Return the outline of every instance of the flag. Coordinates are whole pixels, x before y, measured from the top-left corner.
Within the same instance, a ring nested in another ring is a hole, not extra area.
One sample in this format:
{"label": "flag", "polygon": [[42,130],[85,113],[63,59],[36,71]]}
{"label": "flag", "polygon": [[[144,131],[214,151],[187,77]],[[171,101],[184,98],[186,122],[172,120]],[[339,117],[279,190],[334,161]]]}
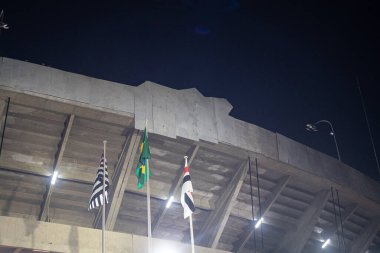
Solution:
{"label": "flag", "polygon": [[152,158],[151,157],[149,146],[148,135],[146,128],[145,127],[144,133],[144,137],[142,142],[140,146],[140,156],[137,167],[136,168],[136,175],[138,180],[137,187],[139,189],[143,188],[144,185],[147,180],[147,172],[149,172],[149,176],[153,175],[152,174],[149,168],[149,164],[148,160]]}
{"label": "flag", "polygon": [[108,200],[109,182],[107,167],[107,162],[104,158],[104,154],[102,154],[100,161],[99,167],[98,169],[96,178],[94,184],[91,197],[89,202],[89,206],[88,210],[99,207],[101,205],[103,205],[103,183],[104,165],[105,167],[105,175],[106,173],[105,182],[105,199],[107,204],[108,204]]}
{"label": "flag", "polygon": [[184,209],[184,217],[185,219],[191,215],[195,210],[195,208],[192,193],[193,193],[193,189],[190,176],[188,167],[187,162],[187,158],[185,158],[185,165],[184,169],[183,182],[181,194],[181,203]]}

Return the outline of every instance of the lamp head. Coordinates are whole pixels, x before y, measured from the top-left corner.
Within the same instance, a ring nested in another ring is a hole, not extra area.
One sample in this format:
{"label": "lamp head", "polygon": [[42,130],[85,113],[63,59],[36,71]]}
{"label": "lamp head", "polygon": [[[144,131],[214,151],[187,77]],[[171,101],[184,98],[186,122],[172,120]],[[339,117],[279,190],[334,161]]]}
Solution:
{"label": "lamp head", "polygon": [[307,125],[306,123],[305,129],[308,131],[313,132],[317,132],[318,130],[315,124],[308,123]]}

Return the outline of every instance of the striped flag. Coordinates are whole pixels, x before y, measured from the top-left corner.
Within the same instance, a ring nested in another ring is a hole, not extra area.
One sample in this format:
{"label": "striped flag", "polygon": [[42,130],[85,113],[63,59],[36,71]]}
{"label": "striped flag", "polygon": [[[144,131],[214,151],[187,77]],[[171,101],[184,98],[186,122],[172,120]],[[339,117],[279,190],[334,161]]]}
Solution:
{"label": "striped flag", "polygon": [[100,161],[99,167],[98,169],[96,178],[94,184],[91,197],[89,202],[89,206],[88,210],[99,207],[99,206],[103,205],[103,182],[104,164],[105,166],[105,175],[106,173],[105,182],[105,198],[107,205],[108,203],[109,182],[107,167],[107,161],[104,161],[104,154],[102,154]]}
{"label": "striped flag", "polygon": [[195,208],[192,193],[193,193],[193,189],[189,172],[187,161],[187,157],[185,157],[185,165],[183,178],[183,182],[181,194],[181,203],[184,209],[184,217],[185,219],[191,215],[195,210]]}

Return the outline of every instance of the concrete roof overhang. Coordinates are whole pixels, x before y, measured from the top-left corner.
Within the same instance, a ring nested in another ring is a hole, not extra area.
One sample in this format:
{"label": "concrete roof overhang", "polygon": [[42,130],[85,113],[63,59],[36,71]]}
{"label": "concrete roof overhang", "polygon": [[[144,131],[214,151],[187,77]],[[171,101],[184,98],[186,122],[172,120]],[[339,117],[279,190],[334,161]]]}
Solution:
{"label": "concrete roof overhang", "polygon": [[[194,216],[194,231],[198,245],[236,252],[252,251],[255,246],[253,239],[255,233],[257,249],[261,252],[319,252],[322,241],[328,237],[332,238],[331,249],[338,247],[333,204],[330,191],[331,187],[338,190],[346,245],[352,252],[365,252],[367,247],[380,247],[379,223],[380,203],[380,187],[378,183],[335,159],[281,135],[231,117],[229,113],[233,107],[224,99],[205,97],[194,89],[175,90],[150,82],[146,82],[137,87],[105,81],[33,64],[2,58],[0,64],[0,109],[2,126],[5,120],[8,97],[10,100],[3,145],[0,158],[0,209],[2,215],[26,218],[85,227],[99,227],[99,213],[86,210],[104,138],[108,141],[107,155],[111,180],[111,202],[107,211],[107,230],[146,236],[146,193],[136,189],[136,179],[133,173],[138,157],[138,145],[147,119],[151,146],[153,175],[151,180],[153,237],[188,242],[188,224],[183,218],[179,197],[184,155],[190,156],[190,171],[194,188],[194,197],[197,210]],[[255,217],[261,212],[264,220],[260,231],[253,229],[252,209]],[[53,171],[59,171],[59,179],[54,186],[49,185]],[[170,209],[165,208],[166,201],[173,194],[176,200]],[[248,157],[252,159],[251,189]],[[258,163],[259,183],[256,177],[255,158]]]}

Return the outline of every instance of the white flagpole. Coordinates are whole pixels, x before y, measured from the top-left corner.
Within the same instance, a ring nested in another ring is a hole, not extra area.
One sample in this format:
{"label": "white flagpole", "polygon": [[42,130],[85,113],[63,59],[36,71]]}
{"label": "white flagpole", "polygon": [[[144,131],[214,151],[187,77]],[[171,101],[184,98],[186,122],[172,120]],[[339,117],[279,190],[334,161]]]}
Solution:
{"label": "white flagpole", "polygon": [[105,187],[106,169],[106,145],[107,141],[105,139],[103,142],[104,149],[103,152],[103,191],[103,198],[102,217],[102,253],[105,253],[105,214],[106,204]]}
{"label": "white flagpole", "polygon": [[[151,253],[151,239],[152,235],[151,230],[151,215],[150,196],[150,182],[149,178],[150,172],[149,161],[147,158],[146,164],[147,172],[146,170],[147,176],[147,210],[148,228],[148,253]],[[146,133],[148,137],[147,121],[146,119]]]}
{"label": "white flagpole", "polygon": [[[192,215],[191,213],[189,217],[190,229],[191,241],[192,253],[195,253],[195,248],[193,229]],[[188,165],[188,161],[187,163],[188,156],[184,156],[185,160],[185,167],[189,166]]]}
{"label": "white flagpole", "polygon": [[192,215],[191,213],[189,217],[190,227],[191,241],[192,253],[195,253],[195,251],[194,239],[193,228]]}
{"label": "white flagpole", "polygon": [[[152,238],[151,229],[151,215],[150,198],[150,188],[149,175],[149,171],[147,171],[147,206],[148,224],[148,253],[151,253],[151,236]],[[149,165],[149,161],[147,159],[147,164],[150,171]]]}

